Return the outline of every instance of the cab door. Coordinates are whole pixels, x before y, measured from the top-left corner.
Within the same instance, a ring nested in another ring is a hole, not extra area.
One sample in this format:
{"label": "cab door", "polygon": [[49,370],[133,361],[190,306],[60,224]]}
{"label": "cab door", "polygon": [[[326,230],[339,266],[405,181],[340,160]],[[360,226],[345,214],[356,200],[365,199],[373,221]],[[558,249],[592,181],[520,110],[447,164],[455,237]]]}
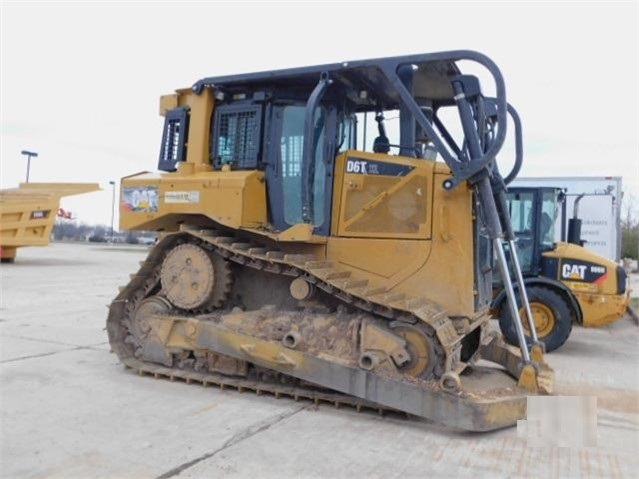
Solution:
{"label": "cab door", "polygon": [[[306,104],[291,102],[284,104],[275,104],[271,107],[270,122],[267,144],[267,160],[266,174],[269,199],[270,221],[278,231],[283,231],[299,223],[304,223],[302,193],[304,172],[303,157]],[[309,157],[311,162],[310,168],[311,176],[309,181],[312,191],[310,209],[314,235],[328,235],[330,230],[330,215],[332,195],[335,142],[335,124],[336,112],[334,108],[321,106],[316,109],[314,117],[312,151]]]}

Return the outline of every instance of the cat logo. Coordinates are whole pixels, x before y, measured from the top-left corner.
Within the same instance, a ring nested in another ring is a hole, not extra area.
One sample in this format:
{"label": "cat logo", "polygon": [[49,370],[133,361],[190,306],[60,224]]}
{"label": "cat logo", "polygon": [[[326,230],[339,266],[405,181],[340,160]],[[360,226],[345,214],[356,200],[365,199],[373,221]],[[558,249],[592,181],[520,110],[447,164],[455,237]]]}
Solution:
{"label": "cat logo", "polygon": [[562,277],[566,279],[576,279],[585,280],[585,273],[587,266],[585,265],[581,265],[573,264],[575,265],[567,264],[563,264],[562,269]]}
{"label": "cat logo", "polygon": [[560,279],[564,280],[599,284],[606,280],[608,276],[606,267],[602,265],[586,261],[573,259],[574,260],[564,261],[560,268]]}

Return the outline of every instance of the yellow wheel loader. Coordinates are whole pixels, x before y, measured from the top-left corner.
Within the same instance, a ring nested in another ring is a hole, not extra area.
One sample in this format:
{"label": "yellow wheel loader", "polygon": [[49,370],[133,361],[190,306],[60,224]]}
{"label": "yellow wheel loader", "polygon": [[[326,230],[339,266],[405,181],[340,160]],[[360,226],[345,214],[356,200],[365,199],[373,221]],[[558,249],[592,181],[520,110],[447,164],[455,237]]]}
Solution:
{"label": "yellow wheel loader", "polygon": [[[517,253],[538,338],[544,345],[547,353],[563,345],[570,335],[574,323],[588,327],[602,327],[624,316],[630,300],[630,292],[627,286],[627,276],[623,268],[613,261],[584,248],[581,238],[581,221],[578,217],[578,204],[582,196],[575,201],[575,211],[566,228],[566,211],[565,194],[561,189],[550,187],[509,187],[507,197],[509,214],[518,245]],[[497,280],[495,299],[493,303],[495,314],[499,319],[500,328],[507,342],[517,344],[518,340],[515,325],[506,302],[506,294]],[[561,241],[555,241],[555,221],[561,217]],[[532,337],[525,320],[524,329],[528,338]],[[525,308],[519,303],[521,316],[526,314]]]}
{"label": "yellow wheel loader", "polygon": [[[160,112],[165,118],[157,173],[145,172],[121,179],[120,228],[158,231],[159,241],[110,306],[107,327],[111,347],[125,365],[144,374],[341,405],[399,411],[462,429],[480,431],[506,427],[525,417],[527,395],[550,393],[554,374],[544,361],[542,344],[527,345],[512,286],[506,291],[520,340],[517,348],[506,344],[498,331],[490,329],[493,264],[506,275],[508,267],[502,241],[510,240],[503,181],[495,160],[505,140],[508,119],[517,117],[507,102],[503,78],[497,66],[485,55],[471,51],[453,51],[347,62],[201,79],[189,88],[161,97]],[[463,64],[484,67],[496,96],[483,96],[478,77],[461,72]],[[384,118],[399,116],[399,134],[387,133]],[[376,139],[370,140],[369,117],[378,123]]]}

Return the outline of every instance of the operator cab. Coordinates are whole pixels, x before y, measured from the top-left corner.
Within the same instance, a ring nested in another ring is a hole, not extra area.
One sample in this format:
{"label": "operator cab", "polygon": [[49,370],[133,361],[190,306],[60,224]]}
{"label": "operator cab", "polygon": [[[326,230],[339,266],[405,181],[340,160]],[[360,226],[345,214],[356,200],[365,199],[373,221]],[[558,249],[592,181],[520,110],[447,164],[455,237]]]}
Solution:
{"label": "operator cab", "polygon": [[553,250],[557,238],[556,225],[559,212],[558,199],[562,191],[557,188],[525,188],[509,187],[507,194],[508,208],[514,233],[516,237],[519,262],[524,275],[536,275],[541,273],[541,263],[542,253]]}
{"label": "operator cab", "polygon": [[[436,122],[436,109],[451,107],[456,110],[452,81],[459,77],[461,82],[469,81],[461,77],[454,62],[419,56],[388,65],[365,61],[360,63],[328,65],[308,68],[204,79],[194,85],[193,90],[196,94],[206,88],[213,88],[215,100],[210,125],[210,165],[215,168],[264,170],[267,188],[269,224],[274,231],[284,231],[300,223],[312,224],[315,235],[327,236],[330,232],[335,161],[339,154],[351,150],[418,159],[435,159],[437,150],[429,138],[435,136],[433,128],[441,130],[446,142],[455,142],[442,121]],[[401,82],[411,98],[402,98],[394,81]],[[446,148],[458,154],[463,141],[461,137],[456,145]],[[421,125],[416,115],[421,115]]]}

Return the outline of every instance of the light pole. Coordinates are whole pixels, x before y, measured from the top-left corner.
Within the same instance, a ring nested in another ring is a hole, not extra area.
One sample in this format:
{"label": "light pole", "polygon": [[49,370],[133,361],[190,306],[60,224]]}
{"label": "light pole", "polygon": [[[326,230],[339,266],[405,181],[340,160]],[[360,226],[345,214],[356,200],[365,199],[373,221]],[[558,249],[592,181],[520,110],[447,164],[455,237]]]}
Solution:
{"label": "light pole", "polygon": [[115,242],[114,241],[114,223],[115,201],[115,182],[113,181],[109,181],[109,183],[112,187],[112,198],[111,219],[111,243]]}
{"label": "light pole", "polygon": [[27,156],[27,166],[26,179],[26,183],[30,182],[29,181],[30,161],[31,157],[38,157],[38,153],[25,150],[21,150],[21,154]]}

